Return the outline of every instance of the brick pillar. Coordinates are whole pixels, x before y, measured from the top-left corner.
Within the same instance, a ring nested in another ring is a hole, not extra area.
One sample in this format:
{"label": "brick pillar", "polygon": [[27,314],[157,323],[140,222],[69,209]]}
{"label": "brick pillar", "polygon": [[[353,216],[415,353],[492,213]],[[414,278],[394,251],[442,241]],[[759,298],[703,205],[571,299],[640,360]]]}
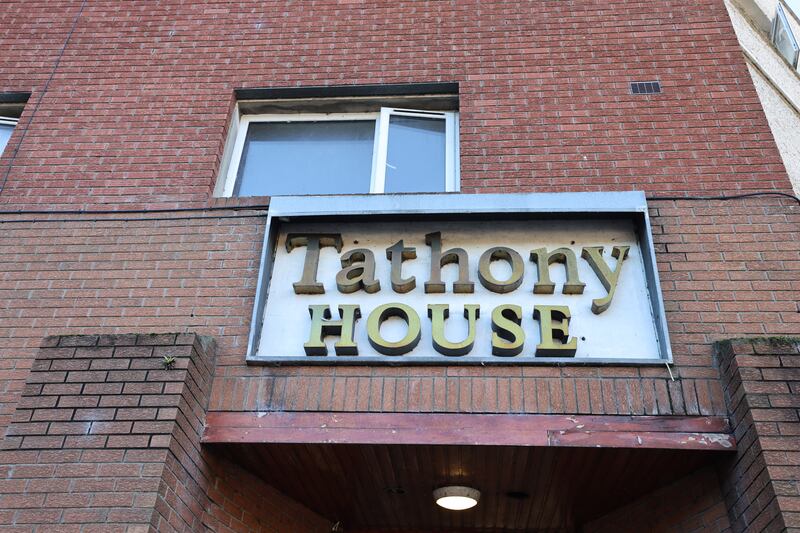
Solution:
{"label": "brick pillar", "polygon": [[[159,530],[201,531],[204,512],[208,506],[199,441],[212,374],[213,341],[191,334],[162,334],[154,335],[82,336],[49,337],[39,350],[0,453],[0,526],[19,526],[22,531],[78,531],[82,525],[93,524],[92,531],[146,532],[152,528]],[[175,364],[165,365],[173,357]]]}
{"label": "brick pillar", "polygon": [[724,494],[734,532],[753,531],[773,531],[778,532],[800,527],[800,420],[798,413],[800,406],[800,338],[760,338],[756,339],[739,339],[717,343],[716,349],[732,423],[737,441],[737,455],[721,467]]}

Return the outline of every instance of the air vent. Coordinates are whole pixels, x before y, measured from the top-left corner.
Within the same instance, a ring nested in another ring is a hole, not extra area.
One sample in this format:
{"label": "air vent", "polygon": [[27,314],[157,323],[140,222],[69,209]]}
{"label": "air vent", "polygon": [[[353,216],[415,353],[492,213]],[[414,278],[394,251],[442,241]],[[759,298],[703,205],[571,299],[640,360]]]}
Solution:
{"label": "air vent", "polygon": [[660,82],[656,81],[647,81],[645,82],[630,82],[630,88],[631,94],[656,94],[661,93],[661,87]]}

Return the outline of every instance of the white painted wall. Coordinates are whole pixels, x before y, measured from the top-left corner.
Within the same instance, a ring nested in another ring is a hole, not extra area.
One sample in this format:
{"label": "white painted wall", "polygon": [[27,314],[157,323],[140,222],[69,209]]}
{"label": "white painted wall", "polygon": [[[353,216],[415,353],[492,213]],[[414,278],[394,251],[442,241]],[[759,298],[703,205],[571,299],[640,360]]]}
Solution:
{"label": "white painted wall", "polygon": [[[800,194],[800,73],[795,69],[791,68],[777,52],[770,41],[769,33],[779,0],[725,0],[738,39],[746,55],[750,72],[780,153],[796,193]],[[796,39],[800,40],[800,21],[784,3],[784,8]]]}
{"label": "white painted wall", "polygon": [[800,114],[787,103],[785,99],[775,87],[757,70],[753,66],[748,65],[750,72],[780,153],[796,194],[800,194]]}

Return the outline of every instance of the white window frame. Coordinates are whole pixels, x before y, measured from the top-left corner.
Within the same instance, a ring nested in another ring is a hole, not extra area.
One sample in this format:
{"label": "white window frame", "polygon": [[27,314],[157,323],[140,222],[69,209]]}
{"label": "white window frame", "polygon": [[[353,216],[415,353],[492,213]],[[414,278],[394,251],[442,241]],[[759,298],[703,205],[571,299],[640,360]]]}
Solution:
{"label": "white window frame", "polygon": [[233,196],[244,147],[250,124],[255,123],[272,123],[375,120],[375,129],[370,186],[370,194],[380,194],[385,192],[386,168],[389,137],[389,121],[392,116],[405,116],[423,118],[437,118],[445,121],[445,192],[456,192],[460,189],[458,113],[453,111],[442,112],[394,108],[381,108],[379,112],[359,113],[310,113],[288,114],[242,114],[236,126],[235,137],[221,195],[225,197]]}
{"label": "white window frame", "polygon": [[[798,57],[800,57],[800,48],[793,33],[784,10],[780,2],[776,6],[776,14],[773,20],[771,32],[770,36],[770,40],[777,50],[779,55],[785,59],[792,67],[799,67],[798,62]],[[783,30],[789,41],[794,53],[792,59],[784,56],[776,41],[778,35],[779,27]]]}
{"label": "white window frame", "polygon": [[[16,118],[0,116],[0,125],[16,127],[18,124],[19,119]],[[2,145],[0,148],[0,156],[5,151],[6,145]]]}

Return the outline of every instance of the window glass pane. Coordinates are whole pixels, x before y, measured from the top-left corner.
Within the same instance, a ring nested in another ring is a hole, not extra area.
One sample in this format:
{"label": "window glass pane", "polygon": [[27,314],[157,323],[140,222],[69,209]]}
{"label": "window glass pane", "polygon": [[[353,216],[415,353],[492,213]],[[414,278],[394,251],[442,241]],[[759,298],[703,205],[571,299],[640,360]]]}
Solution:
{"label": "window glass pane", "polygon": [[776,18],[774,22],[774,30],[773,41],[780,53],[792,66],[796,66],[797,62],[799,47],[791,31],[788,21],[784,12],[780,5],[777,6]]}
{"label": "window glass pane", "polygon": [[14,129],[14,126],[0,124],[0,152],[1,154],[6,145]]}
{"label": "window glass pane", "polygon": [[391,115],[389,125],[385,193],[401,192],[439,192],[445,190],[445,120],[429,118]]}
{"label": "window glass pane", "polygon": [[269,123],[253,123],[249,125],[238,173],[237,188],[234,194],[239,196],[368,193],[370,188],[375,121],[336,121]]}

